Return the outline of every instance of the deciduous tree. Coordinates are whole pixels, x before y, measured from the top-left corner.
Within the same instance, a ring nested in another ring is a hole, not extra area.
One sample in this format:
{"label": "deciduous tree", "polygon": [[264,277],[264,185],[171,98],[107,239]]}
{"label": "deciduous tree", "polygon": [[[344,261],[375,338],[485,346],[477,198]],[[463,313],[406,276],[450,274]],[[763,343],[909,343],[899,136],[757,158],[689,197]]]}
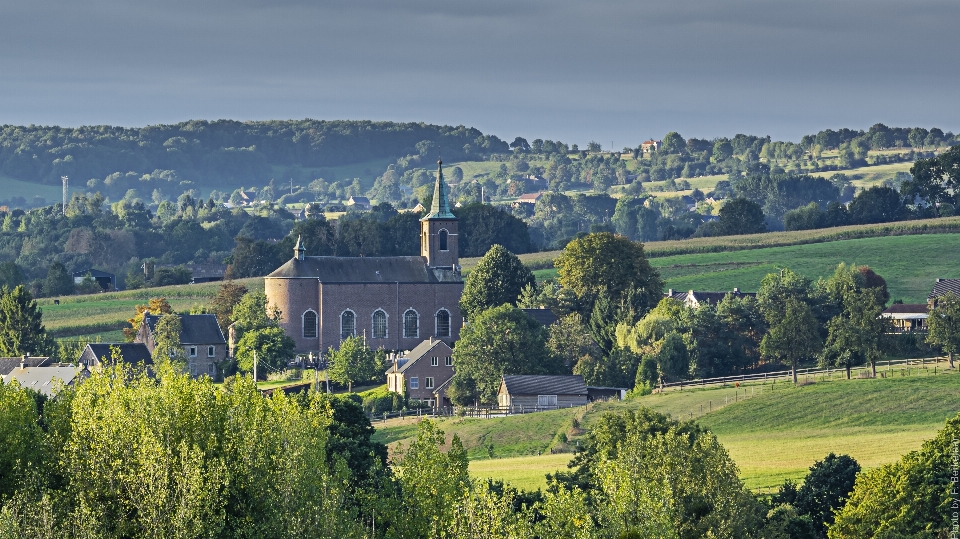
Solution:
{"label": "deciduous tree", "polygon": [[524,287],[535,285],[535,279],[531,271],[512,253],[500,245],[493,245],[481,259],[474,270],[468,275],[459,304],[460,310],[464,317],[471,320],[487,309],[506,304],[515,305]]}
{"label": "deciduous tree", "polygon": [[948,356],[950,368],[954,368],[953,354],[960,350],[960,299],[952,291],[937,298],[936,303],[927,320],[929,330],[926,342],[939,346]]}

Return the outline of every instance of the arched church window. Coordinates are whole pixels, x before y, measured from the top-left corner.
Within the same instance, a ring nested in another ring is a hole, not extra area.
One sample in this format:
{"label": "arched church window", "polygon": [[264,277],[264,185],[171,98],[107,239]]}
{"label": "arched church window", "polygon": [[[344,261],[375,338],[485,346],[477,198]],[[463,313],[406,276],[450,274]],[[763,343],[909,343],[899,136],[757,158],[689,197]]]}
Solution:
{"label": "arched church window", "polygon": [[438,234],[439,238],[439,251],[448,251],[448,233],[445,229],[441,229]]}
{"label": "arched church window", "polygon": [[409,309],[404,313],[403,320],[403,338],[419,338],[419,315],[415,310]]}
{"label": "arched church window", "polygon": [[318,332],[318,318],[317,313],[312,310],[308,310],[303,313],[302,320],[302,334],[304,338],[308,338],[310,339],[317,338]]}
{"label": "arched church window", "polygon": [[436,333],[437,337],[450,337],[450,313],[445,309],[441,309],[436,314]]}
{"label": "arched church window", "polygon": [[387,338],[387,315],[383,310],[379,309],[372,314],[372,338]]}
{"label": "arched church window", "polygon": [[346,339],[356,335],[356,318],[355,313],[349,310],[347,310],[342,313],[340,318],[341,326],[341,339]]}

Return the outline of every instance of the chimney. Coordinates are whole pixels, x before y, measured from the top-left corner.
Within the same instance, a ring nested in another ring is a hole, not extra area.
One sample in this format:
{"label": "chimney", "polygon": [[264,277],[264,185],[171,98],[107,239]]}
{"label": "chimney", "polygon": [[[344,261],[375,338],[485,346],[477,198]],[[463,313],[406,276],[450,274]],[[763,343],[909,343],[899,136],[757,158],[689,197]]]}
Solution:
{"label": "chimney", "polygon": [[668,296],[671,297],[672,297],[674,293],[674,289],[670,288],[672,289],[668,289]]}
{"label": "chimney", "polygon": [[739,288],[735,287],[733,290],[733,293],[737,295],[741,293],[740,292]]}
{"label": "chimney", "polygon": [[936,283],[939,283],[943,281],[943,279],[941,278],[937,278],[936,281]]}

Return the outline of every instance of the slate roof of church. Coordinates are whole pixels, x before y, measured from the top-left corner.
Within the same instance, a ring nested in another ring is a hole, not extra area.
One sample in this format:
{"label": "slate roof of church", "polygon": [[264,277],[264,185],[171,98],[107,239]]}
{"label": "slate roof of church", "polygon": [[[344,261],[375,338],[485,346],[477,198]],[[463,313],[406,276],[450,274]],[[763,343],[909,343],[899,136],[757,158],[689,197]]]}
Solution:
{"label": "slate roof of church", "polygon": [[395,282],[408,283],[434,283],[446,281],[442,272],[439,278],[437,273],[427,266],[426,260],[419,256],[373,257],[360,257],[306,256],[303,261],[293,258],[266,277],[269,278],[315,278],[324,283],[376,283],[380,282],[391,283]]}
{"label": "slate roof of church", "polygon": [[[181,331],[180,340],[181,344],[225,344],[226,340],[218,323],[214,314],[198,314],[196,315],[179,315],[181,320]],[[156,324],[160,317],[154,315],[146,314],[143,321],[147,324],[152,334],[156,328]]]}
{"label": "slate roof of church", "polygon": [[502,381],[510,395],[587,395],[587,387],[582,376],[578,375],[504,375]]}

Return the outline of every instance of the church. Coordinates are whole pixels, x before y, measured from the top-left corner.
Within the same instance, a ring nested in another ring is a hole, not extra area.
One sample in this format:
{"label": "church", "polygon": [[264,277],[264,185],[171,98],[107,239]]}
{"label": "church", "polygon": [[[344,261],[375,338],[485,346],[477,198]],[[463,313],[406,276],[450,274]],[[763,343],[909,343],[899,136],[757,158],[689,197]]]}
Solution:
{"label": "church", "polygon": [[338,348],[341,341],[355,335],[364,336],[369,347],[374,349],[411,350],[423,341],[432,337],[443,341],[452,347],[463,324],[458,305],[464,287],[458,263],[458,220],[450,211],[447,188],[442,173],[442,162],[438,161],[438,169],[430,212],[420,220],[420,256],[381,257],[353,257],[307,256],[301,238],[297,242],[293,258],[265,278],[265,291],[268,303],[282,311],[281,327],[295,341],[298,354]]}

